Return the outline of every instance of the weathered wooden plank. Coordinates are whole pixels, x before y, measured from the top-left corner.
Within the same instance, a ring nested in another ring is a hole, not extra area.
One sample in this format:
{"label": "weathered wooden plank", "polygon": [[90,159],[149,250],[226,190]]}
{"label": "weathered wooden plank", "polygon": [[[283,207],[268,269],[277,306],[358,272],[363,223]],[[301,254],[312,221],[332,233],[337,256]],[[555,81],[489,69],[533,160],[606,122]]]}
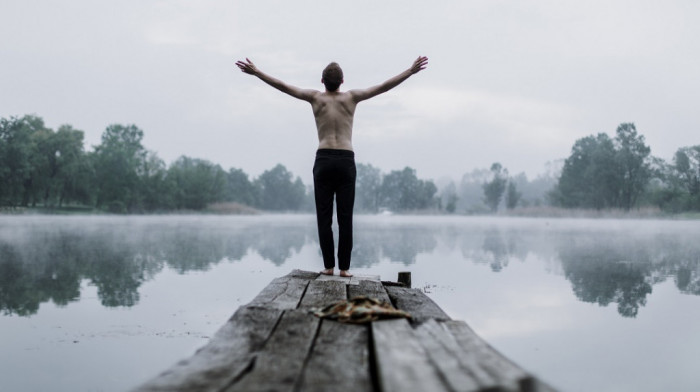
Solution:
{"label": "weathered wooden plank", "polygon": [[255,361],[250,370],[239,378],[224,391],[292,391],[299,382],[305,361],[310,351],[315,336],[317,332],[320,320],[306,310],[286,310],[272,334],[261,350],[257,352]]}
{"label": "weathered wooden plank", "polygon": [[384,302],[391,303],[391,301],[383,285],[378,281],[374,281],[364,280],[360,281],[358,285],[348,286],[348,298],[351,299],[358,296],[365,296],[377,299]]}
{"label": "weathered wooden plank", "polygon": [[315,341],[310,357],[304,370],[300,391],[316,391],[320,392],[331,391],[373,391],[369,359],[369,325],[360,325],[340,323],[332,320],[322,320],[320,329]]}
{"label": "weathered wooden plank", "polygon": [[380,277],[381,276],[377,275],[355,274],[351,277],[349,285],[357,285],[361,283],[359,282],[366,281],[373,281],[380,282]]}
{"label": "weathered wooden plank", "polygon": [[288,275],[285,276],[292,278],[298,278],[308,280],[312,280],[318,278],[321,274],[317,272],[306,271],[297,269],[293,269]]}
{"label": "weathered wooden plank", "polygon": [[[451,321],[445,312],[420,290],[385,286],[373,279],[322,278],[318,273],[295,270],[289,274],[274,280],[248,305],[239,309],[211,340],[192,357],[177,364],[156,378],[140,387],[136,391],[314,391],[337,390],[430,391],[555,391],[551,387],[526,372],[494,349],[462,321]],[[309,313],[309,309],[360,295],[364,295],[393,303],[395,307],[413,314],[412,325],[405,319],[380,321],[367,325],[345,324],[330,320],[321,320]]]}
{"label": "weathered wooden plank", "polygon": [[257,295],[249,304],[251,306],[257,306],[281,309],[295,309],[298,305],[305,290],[310,280],[306,278],[294,276],[293,273],[286,276],[276,278]]}
{"label": "weathered wooden plank", "polygon": [[302,299],[299,307],[306,309],[314,307],[315,308],[320,308],[335,302],[348,299],[347,298],[346,282],[335,280],[329,280],[325,281],[319,280],[315,280],[310,282]]}
{"label": "weathered wooden plank", "polygon": [[374,353],[378,378],[382,391],[446,391],[446,386],[442,381],[437,370],[431,363],[428,358],[425,350],[418,341],[416,335],[406,319],[396,319],[372,322],[371,327]]}
{"label": "weathered wooden plank", "polygon": [[450,320],[450,317],[436,304],[420,290],[401,287],[387,286],[385,288],[394,306],[398,309],[406,311],[410,313],[412,317],[412,322],[417,323],[421,323],[429,319],[434,319],[438,321],[443,321]]}
{"label": "weathered wooden plank", "polygon": [[380,281],[379,275],[375,275],[355,274],[350,278],[344,277],[337,275],[325,275],[321,274],[315,279],[320,280],[337,280],[342,281],[349,285],[358,285],[362,281],[367,280],[376,281]]}
{"label": "weathered wooden plank", "polygon": [[342,277],[338,275],[328,275],[320,274],[316,279],[316,280],[325,281],[332,281],[330,280],[342,281],[346,284],[350,282],[351,278],[343,277]]}
{"label": "weathered wooden plank", "polygon": [[474,332],[465,322],[460,320],[456,321],[448,321],[443,324],[455,338],[459,346],[467,355],[472,356],[474,361],[478,361],[479,365],[483,369],[496,380],[497,384],[501,386],[504,390],[522,390],[521,386],[527,389],[528,385],[534,384],[531,376],[509,359],[496,350]]}
{"label": "weathered wooden plank", "polygon": [[414,331],[420,343],[425,349],[431,361],[454,391],[481,391],[498,390],[495,380],[486,373],[475,363],[464,363],[463,359],[458,355],[459,350],[454,350],[458,345],[451,333],[441,326],[436,321],[431,319],[416,327]]}
{"label": "weathered wooden plank", "polygon": [[282,314],[282,310],[253,307],[240,307],[229,320],[212,338],[207,345],[201,348],[191,357],[178,363],[157,377],[136,389],[141,392],[164,391],[217,391],[229,384],[250,365],[255,351],[259,349],[270,335],[279,318]]}

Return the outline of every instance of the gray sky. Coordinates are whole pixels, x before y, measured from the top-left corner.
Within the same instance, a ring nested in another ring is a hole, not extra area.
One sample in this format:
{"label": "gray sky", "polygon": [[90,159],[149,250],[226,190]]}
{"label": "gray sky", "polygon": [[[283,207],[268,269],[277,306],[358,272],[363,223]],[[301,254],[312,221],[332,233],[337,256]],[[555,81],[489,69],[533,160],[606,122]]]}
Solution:
{"label": "gray sky", "polygon": [[322,89],[320,72],[330,60],[340,62],[346,76],[342,89],[362,88],[379,83],[409,67],[418,54],[430,57],[429,68],[388,93],[361,104],[356,112],[354,142],[357,162],[374,164],[386,172],[411,165],[421,178],[454,177],[499,161],[514,174],[523,171],[531,178],[544,171],[545,162],[567,157],[574,140],[600,131],[612,135],[620,122],[634,122],[656,156],[669,160],[678,147],[700,144],[700,2],[694,1],[421,1],[190,1],[0,0],[0,117],[37,113],[54,129],[65,122],[86,132],[86,148],[97,144],[107,124],[135,124],[145,131],[144,145],[169,163],[181,155],[207,159],[223,166],[241,168],[254,177],[280,162],[309,184],[317,141],[311,107],[271,88],[234,67],[235,60],[250,57],[263,71],[300,87]]}

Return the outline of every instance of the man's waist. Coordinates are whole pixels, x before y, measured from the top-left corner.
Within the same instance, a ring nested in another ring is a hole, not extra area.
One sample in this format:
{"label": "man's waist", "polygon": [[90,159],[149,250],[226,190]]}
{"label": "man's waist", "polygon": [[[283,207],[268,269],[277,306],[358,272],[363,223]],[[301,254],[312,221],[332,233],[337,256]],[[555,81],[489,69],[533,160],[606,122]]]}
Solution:
{"label": "man's waist", "polygon": [[316,151],[316,156],[331,156],[346,157],[350,157],[354,158],[354,152],[351,150],[341,149],[337,149],[321,148]]}

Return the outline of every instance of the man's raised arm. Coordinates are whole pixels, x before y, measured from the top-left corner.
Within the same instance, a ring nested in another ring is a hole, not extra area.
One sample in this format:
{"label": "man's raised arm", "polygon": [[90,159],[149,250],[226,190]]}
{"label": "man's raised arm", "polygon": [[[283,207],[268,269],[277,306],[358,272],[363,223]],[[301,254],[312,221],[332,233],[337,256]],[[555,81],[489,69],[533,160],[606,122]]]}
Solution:
{"label": "man's raised arm", "polygon": [[412,75],[426,68],[428,62],[428,58],[424,56],[419,56],[410,68],[396,76],[395,76],[380,84],[366,89],[353,90],[349,91],[355,102],[359,102],[368,99],[385,92],[395,87],[407,79]]}
{"label": "man's raised arm", "polygon": [[288,84],[261,71],[246,57],[246,61],[237,61],[236,65],[240,68],[242,72],[253,75],[257,77],[269,85],[293,97],[310,102],[311,102],[314,96],[318,91],[310,89],[302,89]]}

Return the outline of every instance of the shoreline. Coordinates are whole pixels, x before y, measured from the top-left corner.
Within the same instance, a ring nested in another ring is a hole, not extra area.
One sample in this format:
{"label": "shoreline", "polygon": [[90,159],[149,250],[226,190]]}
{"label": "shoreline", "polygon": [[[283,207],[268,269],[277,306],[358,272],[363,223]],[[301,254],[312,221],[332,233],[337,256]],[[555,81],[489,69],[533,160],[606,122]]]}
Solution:
{"label": "shoreline", "polygon": [[[427,210],[371,213],[363,212],[355,213],[355,216],[420,216],[443,217],[469,217],[482,218],[486,217],[564,219],[603,219],[640,220],[700,220],[700,212],[691,211],[673,214],[652,208],[642,208],[628,211],[620,210],[606,210],[568,209],[552,207],[525,207],[493,214],[447,213],[441,211]],[[0,216],[64,216],[68,215],[83,216],[158,216],[181,215],[242,216],[271,215],[313,215],[314,211],[265,211],[234,203],[218,203],[203,210],[175,210],[125,214],[113,213],[89,207],[76,206],[55,208],[41,207],[0,207]]]}

